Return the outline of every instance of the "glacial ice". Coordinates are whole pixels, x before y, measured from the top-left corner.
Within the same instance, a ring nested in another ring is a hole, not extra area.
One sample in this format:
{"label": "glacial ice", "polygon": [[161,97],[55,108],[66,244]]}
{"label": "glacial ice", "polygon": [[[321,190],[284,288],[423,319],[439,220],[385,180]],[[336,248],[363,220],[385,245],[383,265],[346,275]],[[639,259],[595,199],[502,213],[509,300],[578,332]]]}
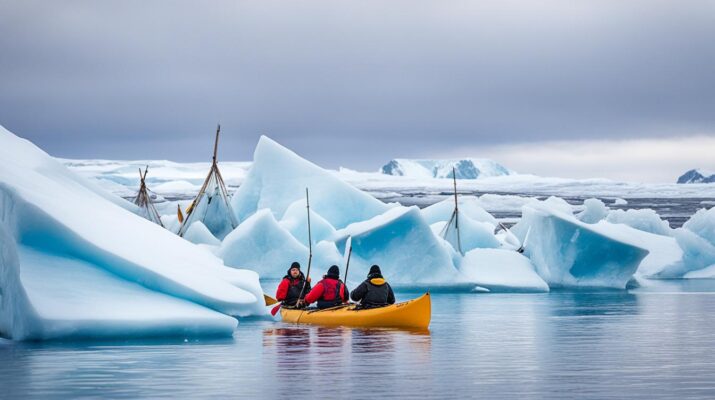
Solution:
{"label": "glacial ice", "polygon": [[469,158],[467,159],[437,160],[417,159],[395,159],[390,161],[381,168],[381,173],[389,175],[404,176],[418,178],[453,178],[453,171],[458,179],[476,179],[513,174],[514,173],[491,159],[481,159]]}
{"label": "glacial ice", "polygon": [[[127,211],[133,209],[129,203],[105,192],[96,185],[77,176],[30,143],[0,128],[0,224],[2,231],[0,269],[0,336],[16,339],[41,339],[67,337],[108,337],[205,334],[231,336],[236,323],[234,316],[263,314],[262,293],[256,273],[229,269],[216,257],[156,225]],[[129,304],[122,312],[114,313],[108,305],[115,300]],[[64,267],[73,274],[67,276]],[[96,279],[97,287],[90,285]]]}
{"label": "glacial ice", "polygon": [[598,222],[602,220],[608,216],[610,210],[601,200],[593,198],[584,200],[584,210],[577,215],[578,219],[586,223],[593,224]]}
{"label": "glacial ice", "polygon": [[537,273],[551,286],[578,286],[624,288],[637,269],[641,261],[648,255],[648,251],[628,242],[613,238],[607,226],[587,224],[578,220],[571,213],[565,213],[565,202],[551,198],[539,204],[524,207],[521,221],[511,229],[523,242],[527,231],[531,228],[530,238],[525,253],[536,267]]}
{"label": "glacial ice", "polygon": [[204,244],[214,246],[219,246],[222,242],[214,236],[204,224],[200,221],[195,221],[197,222],[192,223],[184,234],[183,238],[195,244]]}
{"label": "glacial ice", "polygon": [[353,250],[349,275],[364,279],[371,265],[376,264],[381,266],[382,272],[391,285],[417,287],[456,286],[463,285],[467,282],[454,266],[450,255],[438,238],[434,235],[417,207],[395,207],[372,219],[352,224],[336,232],[335,237],[339,250],[344,250],[345,239],[351,235]]}
{"label": "glacial ice", "polygon": [[607,216],[606,221],[616,224],[624,224],[639,230],[659,235],[672,236],[672,230],[669,225],[668,221],[662,220],[658,214],[653,209],[632,209],[630,210],[611,210]]}
{"label": "glacial ice", "polygon": [[[297,261],[303,266],[307,265],[309,253],[306,240],[305,245],[300,242],[277,222],[269,209],[261,209],[248,218],[224,239],[218,253],[227,265],[239,268],[246,268],[256,271],[262,278],[279,278],[283,276],[292,262]],[[329,266],[340,262],[340,254],[334,244],[330,242],[322,241],[313,245],[313,264],[321,268],[325,265]]]}
{"label": "glacial ice", "polygon": [[[497,225],[497,220],[481,206],[479,199],[473,196],[458,196],[458,203],[459,211],[464,215],[475,221],[488,223],[494,227]],[[454,201],[451,197],[442,201],[424,208],[421,211],[427,223],[432,224],[439,221],[448,221],[454,210]]]}
{"label": "glacial ice", "polygon": [[299,200],[305,200],[305,190],[309,187],[311,208],[338,230],[352,223],[369,219],[385,212],[390,206],[340,180],[333,174],[300,157],[267,137],[262,136],[255,150],[253,164],[244,181],[232,198],[232,206],[241,222],[260,209],[267,208],[271,210],[276,218],[281,218],[291,204]]}
{"label": "glacial ice", "polygon": [[464,274],[467,279],[491,291],[514,291],[545,292],[549,291],[549,287],[546,283],[535,271],[534,267],[528,258],[512,250],[494,249],[475,249],[467,252],[459,267],[460,271]]}
{"label": "glacial ice", "polygon": [[699,209],[682,227],[696,234],[710,243],[715,246],[715,207],[708,209]]}
{"label": "glacial ice", "polygon": [[[279,223],[284,228],[290,232],[299,242],[307,245],[308,241],[308,226],[306,204],[305,200],[297,200],[288,207]],[[314,211],[310,210],[311,235],[314,242],[319,242],[330,238],[335,232],[335,228],[326,220]]]}

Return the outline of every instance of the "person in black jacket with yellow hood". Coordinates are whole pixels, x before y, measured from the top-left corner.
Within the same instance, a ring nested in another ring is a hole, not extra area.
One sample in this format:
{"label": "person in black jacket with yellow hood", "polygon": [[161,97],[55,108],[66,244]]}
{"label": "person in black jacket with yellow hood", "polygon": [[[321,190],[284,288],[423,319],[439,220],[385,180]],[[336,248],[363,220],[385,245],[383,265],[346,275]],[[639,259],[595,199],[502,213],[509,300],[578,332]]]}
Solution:
{"label": "person in black jacket with yellow hood", "polygon": [[379,266],[373,265],[370,269],[366,280],[361,283],[356,289],[351,292],[351,298],[353,301],[360,302],[361,306],[365,308],[373,308],[386,306],[395,303],[395,298],[393,290],[383,277]]}

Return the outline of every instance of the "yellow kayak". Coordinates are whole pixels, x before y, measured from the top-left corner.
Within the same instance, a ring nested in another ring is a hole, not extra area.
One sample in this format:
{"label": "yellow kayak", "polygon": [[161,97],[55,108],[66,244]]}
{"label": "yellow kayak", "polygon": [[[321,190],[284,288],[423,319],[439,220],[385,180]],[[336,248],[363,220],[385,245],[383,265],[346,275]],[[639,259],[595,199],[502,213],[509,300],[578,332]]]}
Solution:
{"label": "yellow kayak", "polygon": [[419,298],[379,308],[363,309],[356,309],[356,305],[341,306],[320,310],[280,309],[283,322],[306,324],[311,324],[335,326],[373,327],[408,328],[419,328],[424,329],[428,327],[431,319],[431,303],[430,294],[426,293]]}

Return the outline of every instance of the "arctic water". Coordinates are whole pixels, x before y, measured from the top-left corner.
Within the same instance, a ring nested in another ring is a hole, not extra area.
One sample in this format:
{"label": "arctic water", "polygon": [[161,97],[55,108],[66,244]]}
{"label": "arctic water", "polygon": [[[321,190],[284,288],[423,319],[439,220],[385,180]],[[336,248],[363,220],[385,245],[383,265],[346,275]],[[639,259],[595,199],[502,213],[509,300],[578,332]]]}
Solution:
{"label": "arctic water", "polygon": [[[713,398],[715,391],[715,280],[684,281],[651,281],[648,286],[629,290],[558,290],[543,294],[489,293],[433,293],[433,320],[429,331],[373,330],[300,326],[260,319],[243,319],[232,339],[185,339],[108,342],[63,342],[21,343],[0,340],[0,398],[155,398],[159,397],[192,398],[240,397],[248,398],[488,398]],[[397,292],[398,300],[416,297],[417,293]]]}

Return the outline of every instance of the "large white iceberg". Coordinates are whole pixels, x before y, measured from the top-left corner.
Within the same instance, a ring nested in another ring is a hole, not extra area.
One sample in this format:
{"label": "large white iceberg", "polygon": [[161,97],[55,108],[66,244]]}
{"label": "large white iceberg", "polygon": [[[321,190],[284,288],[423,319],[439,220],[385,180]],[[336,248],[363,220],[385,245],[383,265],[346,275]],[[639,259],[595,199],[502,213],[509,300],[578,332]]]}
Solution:
{"label": "large white iceberg", "polygon": [[390,207],[386,204],[344,182],[331,173],[300,157],[267,137],[262,136],[255,150],[253,164],[244,181],[232,198],[232,206],[241,222],[260,209],[267,208],[271,210],[276,218],[280,219],[291,204],[299,200],[305,201],[306,188],[310,188],[310,198],[311,208],[338,230],[352,223],[368,219],[381,214]]}
{"label": "large white iceberg", "polygon": [[0,268],[0,336],[16,339],[44,339],[66,337],[108,337],[205,334],[230,336],[237,322],[232,316],[263,314],[262,293],[256,272],[227,268],[218,258],[156,225],[127,211],[127,203],[68,171],[65,167],[30,143],[0,128],[0,224],[2,228]]}
{"label": "large white iceberg", "polygon": [[425,287],[458,286],[469,286],[462,274],[454,267],[451,256],[440,241],[433,233],[416,206],[392,208],[383,214],[369,220],[356,223],[336,232],[336,242],[343,251],[347,237],[352,236],[352,256],[349,275],[363,280],[372,264],[380,265],[384,276],[392,284],[396,286]]}
{"label": "large white iceberg", "polygon": [[614,225],[604,222],[597,225],[588,224],[578,220],[572,214],[564,212],[566,208],[565,202],[551,200],[542,203],[523,207],[521,221],[511,229],[523,242],[527,231],[531,230],[525,253],[536,267],[537,273],[551,286],[576,286],[624,288],[635,272],[643,259],[648,255],[648,251],[622,238],[616,238],[612,233]]}

